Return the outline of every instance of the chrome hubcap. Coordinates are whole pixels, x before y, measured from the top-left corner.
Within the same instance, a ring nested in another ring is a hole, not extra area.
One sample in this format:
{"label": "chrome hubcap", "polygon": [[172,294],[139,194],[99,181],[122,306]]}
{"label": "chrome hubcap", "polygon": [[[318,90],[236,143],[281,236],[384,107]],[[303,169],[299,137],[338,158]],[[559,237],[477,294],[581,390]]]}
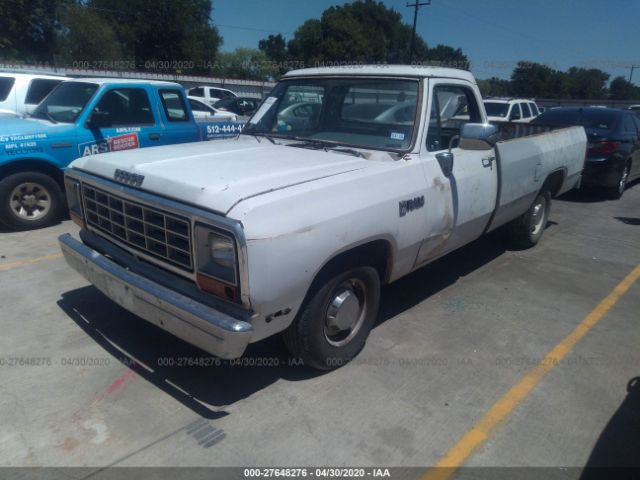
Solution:
{"label": "chrome hubcap", "polygon": [[543,227],[543,225],[545,214],[545,204],[544,200],[540,201],[533,206],[532,218],[531,227],[531,233],[535,235],[538,234]]}
{"label": "chrome hubcap", "polygon": [[49,211],[51,207],[51,198],[49,192],[41,185],[36,183],[28,182],[18,185],[12,192],[9,200],[11,209],[15,215],[22,219],[31,221],[36,220],[46,215]]}
{"label": "chrome hubcap", "polygon": [[366,315],[366,287],[363,282],[357,279],[349,279],[339,285],[334,291],[328,304],[325,316],[324,325],[324,334],[328,343],[336,347],[344,346],[352,340],[358,333]]}

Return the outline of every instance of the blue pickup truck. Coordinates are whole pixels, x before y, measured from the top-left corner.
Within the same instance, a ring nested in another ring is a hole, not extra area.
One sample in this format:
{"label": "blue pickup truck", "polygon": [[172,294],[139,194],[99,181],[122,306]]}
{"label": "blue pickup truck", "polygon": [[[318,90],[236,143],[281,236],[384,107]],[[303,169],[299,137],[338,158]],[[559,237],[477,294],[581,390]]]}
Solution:
{"label": "blue pickup truck", "polygon": [[219,122],[196,122],[182,86],[169,82],[103,79],[79,79],[62,83],[46,97],[29,118],[0,119],[0,221],[11,228],[20,229],[36,228],[52,224],[65,209],[63,170],[72,160],[83,156],[122,150],[200,141],[237,135],[243,127],[241,123]]}

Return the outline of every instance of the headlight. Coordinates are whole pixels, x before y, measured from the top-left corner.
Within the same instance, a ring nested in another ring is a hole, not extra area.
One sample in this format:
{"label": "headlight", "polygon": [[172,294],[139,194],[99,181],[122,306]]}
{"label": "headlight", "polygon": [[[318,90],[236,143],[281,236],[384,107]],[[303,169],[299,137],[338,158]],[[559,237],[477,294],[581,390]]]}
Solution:
{"label": "headlight", "polygon": [[200,224],[196,226],[196,242],[198,266],[198,272],[206,275],[230,285],[237,286],[237,257],[236,244],[235,240],[231,234],[211,227]]}
{"label": "headlight", "polygon": [[76,180],[68,176],[65,176],[64,181],[68,206],[71,219],[82,228],[85,227],[82,210],[81,191],[80,183]]}
{"label": "headlight", "polygon": [[219,265],[228,269],[235,269],[235,248],[232,240],[214,233],[209,233],[209,244],[211,259]]}

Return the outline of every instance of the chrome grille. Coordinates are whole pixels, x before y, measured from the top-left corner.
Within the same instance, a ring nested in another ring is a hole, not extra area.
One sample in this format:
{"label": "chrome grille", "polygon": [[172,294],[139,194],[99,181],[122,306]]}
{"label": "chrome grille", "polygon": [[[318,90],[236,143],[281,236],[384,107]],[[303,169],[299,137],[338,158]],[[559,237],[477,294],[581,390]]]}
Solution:
{"label": "chrome grille", "polygon": [[82,192],[87,224],[118,241],[126,244],[137,250],[170,263],[183,269],[192,270],[193,264],[191,242],[191,225],[187,218],[175,215],[131,201],[87,184],[83,184]]}

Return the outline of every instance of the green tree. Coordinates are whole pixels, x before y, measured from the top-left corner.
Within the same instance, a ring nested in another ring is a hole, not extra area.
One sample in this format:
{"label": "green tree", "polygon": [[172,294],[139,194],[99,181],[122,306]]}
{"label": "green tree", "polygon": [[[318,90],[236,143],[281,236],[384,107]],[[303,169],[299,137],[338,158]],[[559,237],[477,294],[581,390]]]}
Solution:
{"label": "green tree", "polygon": [[427,54],[428,60],[432,62],[440,64],[444,66],[450,66],[460,68],[469,68],[469,61],[467,57],[460,48],[455,48],[445,45],[439,44],[434,48],[429,48]]}
{"label": "green tree", "polygon": [[263,52],[269,60],[270,60],[276,65],[279,75],[283,74],[288,70],[287,65],[287,61],[289,57],[285,38],[280,34],[275,35],[269,35],[267,39],[260,40],[258,46],[259,50]]}
{"label": "green tree", "polygon": [[640,88],[636,87],[630,82],[623,77],[620,76],[613,79],[610,84],[609,89],[610,94],[610,98],[617,100],[632,100],[638,98],[640,92]]}
{"label": "green tree", "polygon": [[96,11],[80,5],[72,5],[62,13],[62,27],[58,40],[56,62],[59,64],[72,65],[76,62],[106,62],[128,60],[116,35],[110,24],[104,21]]}
{"label": "green tree", "polygon": [[561,81],[562,77],[559,72],[543,64],[522,61],[518,63],[511,76],[511,87],[513,95],[525,97],[554,97],[554,91],[562,88]]}
{"label": "green tree", "polygon": [[60,18],[61,11],[66,7],[73,4],[74,0],[2,0],[0,4],[0,58],[7,60],[19,60],[29,62],[53,62],[56,46],[57,34],[61,27]]}
{"label": "green tree", "polygon": [[278,74],[278,68],[266,55],[263,51],[254,49],[239,48],[231,52],[220,53],[214,69],[214,74],[225,77],[266,81],[275,78]]}
{"label": "green tree", "polygon": [[494,97],[507,96],[511,95],[511,84],[510,80],[500,79],[496,77],[491,77],[493,78],[482,80],[478,80],[478,85],[480,89],[483,96],[488,97],[492,96]]}
{"label": "green tree", "polygon": [[601,99],[607,97],[607,92],[606,85],[610,75],[603,71],[598,69],[588,69],[573,67],[566,72],[565,80],[570,97],[576,99]]}
{"label": "green tree", "polygon": [[209,17],[211,10],[211,0],[88,0],[86,7],[94,11],[111,26],[123,50],[134,59],[138,68],[155,69],[159,60],[161,68],[172,70],[189,68],[193,65],[193,71],[208,71],[214,62],[222,39]]}
{"label": "green tree", "polygon": [[[394,64],[409,63],[409,48],[412,27],[403,23],[401,14],[392,8],[387,8],[383,3],[370,0],[365,0],[339,6],[333,6],[324,11],[320,19],[307,20],[294,33],[294,37],[287,43],[287,56],[289,60],[307,65],[324,64],[340,64],[344,62]],[[467,58],[461,50],[442,45],[430,50],[421,36],[417,34],[415,42],[414,60],[418,62],[450,63],[457,62],[467,62]]]}

